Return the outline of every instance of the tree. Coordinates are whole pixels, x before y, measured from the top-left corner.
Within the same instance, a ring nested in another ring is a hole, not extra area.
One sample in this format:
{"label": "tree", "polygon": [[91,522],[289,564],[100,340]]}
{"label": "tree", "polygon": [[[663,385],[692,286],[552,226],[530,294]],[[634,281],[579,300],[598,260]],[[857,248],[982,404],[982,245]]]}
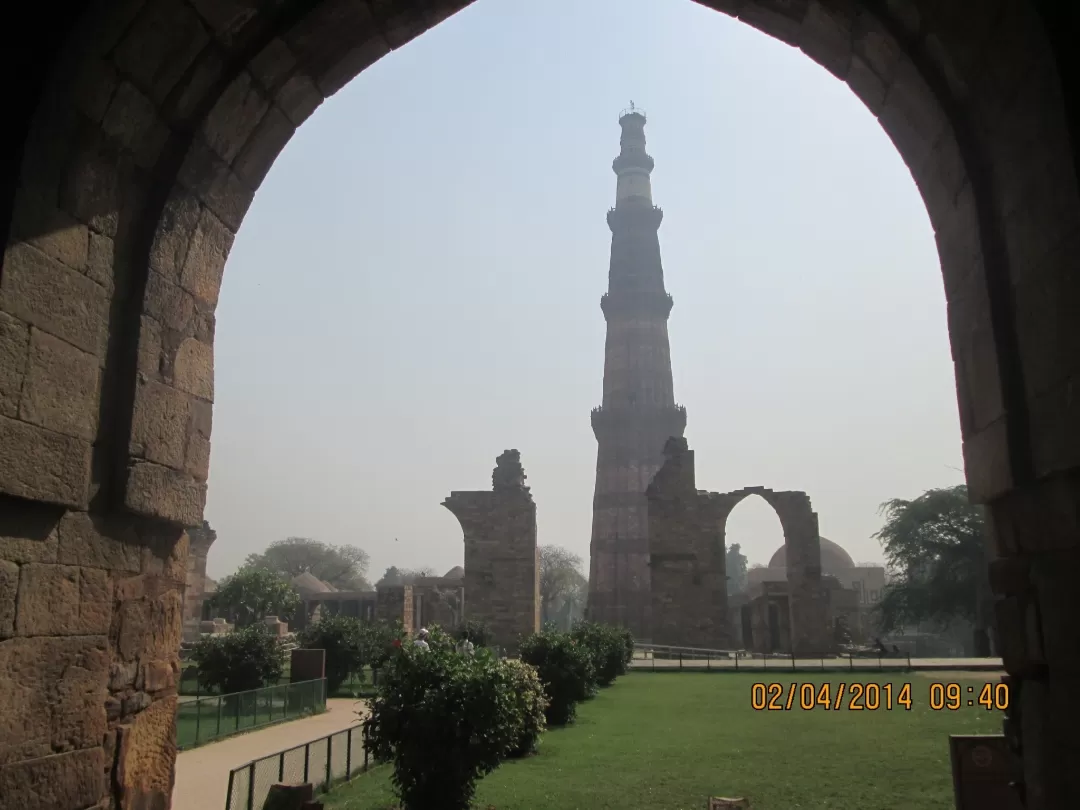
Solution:
{"label": "tree", "polygon": [[231,633],[203,636],[196,644],[191,656],[198,666],[200,683],[205,687],[226,694],[256,689],[279,680],[284,670],[284,649],[280,639],[260,627],[252,626]]}
{"label": "tree", "polygon": [[580,571],[582,561],[581,557],[560,546],[548,545],[539,547],[540,563],[540,593],[542,622],[553,618],[553,614],[563,608],[566,600],[574,597],[580,593],[586,580]]}
{"label": "tree", "polygon": [[726,571],[728,579],[728,594],[733,595],[745,591],[747,584],[747,557],[741,553],[741,545],[733,542],[728,548],[726,554]]}
{"label": "tree", "polygon": [[309,538],[291,537],[271,543],[264,552],[250,555],[245,559],[245,567],[265,569],[289,579],[306,572],[340,590],[370,590],[370,586],[365,578],[369,563],[369,555],[361,548],[350,545],[336,546]]}
{"label": "tree", "polygon": [[294,616],[301,603],[299,595],[293,586],[271,570],[244,567],[223,581],[210,599],[212,607],[235,623],[240,628],[249,626],[268,616],[278,616],[287,621]]}
{"label": "tree", "polygon": [[364,647],[365,637],[360,619],[346,616],[323,616],[319,621],[300,632],[299,641],[303,647],[311,649],[321,649],[325,651],[325,669],[328,693],[335,693],[348,678],[355,674],[362,673],[364,664]]}
{"label": "tree", "polygon": [[885,632],[922,622],[930,622],[945,628],[959,619],[970,622],[975,629],[976,654],[989,655],[988,631],[989,621],[988,559],[984,529],[984,513],[980,506],[970,503],[965,485],[929,490],[914,500],[893,499],[882,504],[881,510],[887,521],[875,536],[883,545],[890,577],[877,608],[880,629]]}

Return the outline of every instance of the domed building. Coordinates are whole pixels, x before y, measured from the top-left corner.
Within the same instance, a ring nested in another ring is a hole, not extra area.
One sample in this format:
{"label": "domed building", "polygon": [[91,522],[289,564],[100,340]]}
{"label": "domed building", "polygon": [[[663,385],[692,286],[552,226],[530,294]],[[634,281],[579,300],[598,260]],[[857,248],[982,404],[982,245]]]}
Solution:
{"label": "domed building", "polygon": [[[748,570],[746,592],[732,596],[730,602],[730,624],[739,643],[745,649],[763,653],[786,652],[790,645],[790,628],[786,554],[786,545],[782,545],[771,556],[768,566],[759,566]],[[880,599],[885,583],[884,566],[858,565],[843,547],[825,537],[820,537],[822,580],[827,593],[829,605],[829,620],[837,637],[844,635],[839,625],[845,625],[853,641],[863,640],[873,633],[873,607]]]}

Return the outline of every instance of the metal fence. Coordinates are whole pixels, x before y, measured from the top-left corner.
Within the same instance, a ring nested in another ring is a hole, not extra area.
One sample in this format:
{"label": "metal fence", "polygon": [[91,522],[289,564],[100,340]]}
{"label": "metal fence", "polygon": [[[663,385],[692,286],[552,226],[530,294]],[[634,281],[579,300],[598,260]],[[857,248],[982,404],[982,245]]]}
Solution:
{"label": "metal fence", "polygon": [[318,679],[216,696],[180,701],[177,710],[177,747],[182,750],[251,729],[289,719],[293,719],[325,711],[326,707],[326,679]]}
{"label": "metal fence", "polygon": [[366,742],[367,726],[361,723],[342,731],[250,762],[230,771],[225,810],[255,810],[262,807],[272,784],[296,785],[310,783],[314,785],[316,794],[325,793],[333,786],[367,770],[370,764]]}
{"label": "metal fence", "polygon": [[912,669],[912,658],[906,654],[883,656],[834,655],[817,657],[752,653],[740,650],[713,650],[709,649],[646,644],[636,644],[630,669],[663,671],[675,669],[753,671],[788,669],[800,671],[810,670],[835,671],[841,670],[902,671]]}

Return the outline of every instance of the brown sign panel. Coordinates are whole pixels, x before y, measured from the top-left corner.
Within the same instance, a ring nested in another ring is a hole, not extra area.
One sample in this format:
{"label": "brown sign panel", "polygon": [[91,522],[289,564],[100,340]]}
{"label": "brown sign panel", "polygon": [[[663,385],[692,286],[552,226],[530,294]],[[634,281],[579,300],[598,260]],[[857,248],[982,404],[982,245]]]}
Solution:
{"label": "brown sign panel", "polygon": [[1003,735],[950,735],[950,750],[956,806],[957,810],[1024,810],[1018,794],[1010,784],[1020,778],[1020,768],[1016,757],[1008,748]]}
{"label": "brown sign panel", "polygon": [[750,806],[749,801],[745,798],[732,798],[710,797],[707,810],[749,810]]}

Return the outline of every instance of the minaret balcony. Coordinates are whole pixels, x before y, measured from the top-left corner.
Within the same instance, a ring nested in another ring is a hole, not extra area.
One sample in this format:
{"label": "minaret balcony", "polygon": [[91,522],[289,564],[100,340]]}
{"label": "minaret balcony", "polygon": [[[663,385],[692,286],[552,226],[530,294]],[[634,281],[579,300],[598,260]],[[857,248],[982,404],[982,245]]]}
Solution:
{"label": "minaret balcony", "polygon": [[677,405],[667,407],[615,406],[593,408],[591,412],[591,424],[596,438],[634,435],[644,429],[668,436],[682,436],[686,428],[687,414],[685,406]]}
{"label": "minaret balcony", "polygon": [[613,171],[618,174],[627,169],[641,169],[651,173],[654,168],[654,159],[642,150],[627,150],[622,153],[613,160],[612,167]]}
{"label": "minaret balcony", "polygon": [[631,230],[642,230],[649,229],[656,231],[660,227],[663,217],[663,211],[660,207],[644,204],[639,205],[631,204],[626,204],[610,209],[607,214],[607,221],[610,229],[613,233]]}

